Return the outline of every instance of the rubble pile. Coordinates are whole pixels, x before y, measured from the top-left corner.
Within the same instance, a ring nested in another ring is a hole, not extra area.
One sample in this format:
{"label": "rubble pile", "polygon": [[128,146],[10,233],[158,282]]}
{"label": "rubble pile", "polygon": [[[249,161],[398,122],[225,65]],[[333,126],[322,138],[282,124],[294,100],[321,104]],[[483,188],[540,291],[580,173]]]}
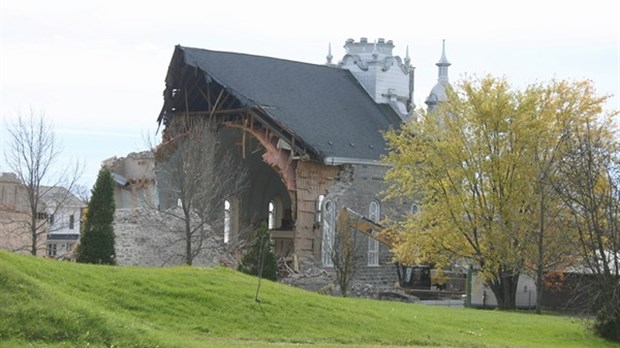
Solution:
{"label": "rubble pile", "polygon": [[326,286],[334,283],[334,274],[322,268],[317,267],[310,263],[303,263],[303,266],[300,268],[304,271],[297,273],[293,273],[281,280],[282,283],[305,289],[306,290],[315,292],[326,287]]}
{"label": "rubble pile", "polygon": [[351,293],[353,297],[366,298],[377,298],[376,294],[377,290],[372,284],[364,283],[356,283],[351,286],[350,293]]}

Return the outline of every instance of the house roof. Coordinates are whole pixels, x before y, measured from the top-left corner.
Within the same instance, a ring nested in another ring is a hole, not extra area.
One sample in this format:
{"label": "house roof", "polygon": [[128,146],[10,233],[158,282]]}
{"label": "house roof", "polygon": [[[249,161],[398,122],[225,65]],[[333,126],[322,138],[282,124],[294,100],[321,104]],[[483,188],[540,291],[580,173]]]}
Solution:
{"label": "house roof", "polygon": [[362,86],[348,70],[328,66],[311,64],[260,56],[176,46],[175,55],[180,55],[186,65],[197,68],[224,87],[247,107],[258,107],[278,125],[300,139],[324,160],[331,157],[377,160],[386,153],[385,142],[381,132],[391,128],[399,127],[401,120],[392,109],[375,103]]}
{"label": "house roof", "polygon": [[54,186],[40,186],[41,198],[47,206],[55,207],[59,204],[68,207],[73,207],[82,208],[86,207],[86,203],[85,203],[64,187]]}

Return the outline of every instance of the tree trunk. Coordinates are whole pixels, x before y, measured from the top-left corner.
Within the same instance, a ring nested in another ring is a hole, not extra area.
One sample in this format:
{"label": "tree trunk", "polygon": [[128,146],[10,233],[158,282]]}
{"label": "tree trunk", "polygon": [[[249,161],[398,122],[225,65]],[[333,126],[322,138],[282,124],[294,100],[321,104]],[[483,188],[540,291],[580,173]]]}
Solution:
{"label": "tree trunk", "polygon": [[191,266],[192,266],[193,261],[192,250],[192,241],[191,224],[191,220],[188,213],[186,213],[185,216],[185,228],[186,254],[185,261],[186,265]]}
{"label": "tree trunk", "polygon": [[538,251],[536,269],[537,272],[536,277],[536,313],[541,315],[542,311],[543,290],[544,264],[544,242],[545,222],[544,218],[546,211],[545,213],[544,199],[545,201],[544,190],[541,186],[540,211],[540,228],[538,236]]}
{"label": "tree trunk", "polygon": [[261,281],[264,267],[265,255],[265,248],[264,241],[262,238],[258,240],[259,246],[259,262],[257,272],[257,276],[258,280],[257,287],[255,295],[255,302],[260,302],[259,294],[261,286]]}
{"label": "tree trunk", "polygon": [[29,193],[30,215],[31,249],[31,254],[36,257],[37,253],[38,236],[37,234],[38,230],[37,219],[37,201],[34,199],[33,194],[34,190],[31,188],[28,189]]}
{"label": "tree trunk", "polygon": [[498,308],[502,310],[514,310],[516,307],[516,293],[519,274],[508,271],[501,272],[501,277],[497,277],[490,282],[490,286],[496,299]]}
{"label": "tree trunk", "polygon": [[38,255],[37,254],[37,236],[36,221],[33,217],[32,221],[33,219],[31,230],[32,237],[31,254],[34,256]]}

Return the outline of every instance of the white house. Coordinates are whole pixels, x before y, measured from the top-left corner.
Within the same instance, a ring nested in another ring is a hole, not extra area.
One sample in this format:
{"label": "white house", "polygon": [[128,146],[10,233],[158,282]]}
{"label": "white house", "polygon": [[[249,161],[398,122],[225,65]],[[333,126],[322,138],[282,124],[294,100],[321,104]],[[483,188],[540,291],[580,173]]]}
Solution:
{"label": "white house", "polygon": [[52,257],[65,255],[71,252],[79,240],[80,232],[80,223],[83,210],[87,205],[64,187],[41,187],[43,192],[41,196],[45,206],[45,216],[47,220],[47,255]]}

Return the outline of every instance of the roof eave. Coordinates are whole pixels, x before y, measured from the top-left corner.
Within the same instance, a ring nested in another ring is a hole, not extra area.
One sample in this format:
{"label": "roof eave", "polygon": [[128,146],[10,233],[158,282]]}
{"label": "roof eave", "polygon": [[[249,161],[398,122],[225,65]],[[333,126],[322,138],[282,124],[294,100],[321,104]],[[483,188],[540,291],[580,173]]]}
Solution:
{"label": "roof eave", "polygon": [[386,167],[389,167],[390,165],[378,160],[359,158],[338,157],[334,156],[324,157],[323,164],[334,166],[346,164],[367,165]]}

